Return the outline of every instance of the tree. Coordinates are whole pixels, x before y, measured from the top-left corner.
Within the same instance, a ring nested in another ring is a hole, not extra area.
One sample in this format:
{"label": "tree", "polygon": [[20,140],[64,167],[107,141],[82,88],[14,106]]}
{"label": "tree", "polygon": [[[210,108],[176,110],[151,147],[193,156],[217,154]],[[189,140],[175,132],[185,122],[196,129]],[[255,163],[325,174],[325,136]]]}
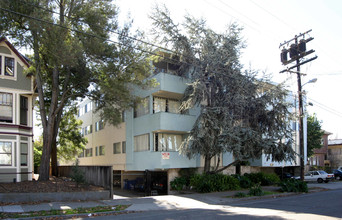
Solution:
{"label": "tree", "polygon": [[321,128],[321,124],[322,122],[318,120],[315,114],[307,117],[307,156],[309,157],[313,155],[314,153],[313,151],[314,149],[318,149],[322,147],[322,139],[324,132]]}
{"label": "tree", "polygon": [[38,136],[40,137],[36,140],[34,142],[33,148],[34,152],[33,159],[34,157],[34,162],[35,174],[37,170],[36,170],[39,166],[40,168],[40,163],[42,152],[43,145],[43,141],[41,140],[43,140],[42,136]]}
{"label": "tree", "polygon": [[58,154],[58,159],[66,161],[74,160],[76,156],[84,150],[85,146],[88,142],[86,138],[84,138],[80,131],[80,128],[82,124],[82,121],[76,119],[77,110],[76,105],[66,112],[62,118],[59,131],[57,143]]}
{"label": "tree", "polygon": [[153,33],[157,40],[173,50],[177,59],[170,59],[169,62],[173,62],[180,66],[177,73],[180,77],[190,75],[193,82],[189,85],[184,94],[180,110],[185,111],[198,105],[201,111],[188,137],[181,145],[180,152],[191,158],[197,155],[202,155],[205,161],[204,172],[210,172],[210,161],[215,156],[219,156],[223,153],[231,153],[234,157],[234,163],[224,165],[223,169],[218,169],[219,162],[213,172],[218,172],[243,160],[260,158],[263,153],[274,161],[294,160],[294,152],[292,146],[292,133],[290,126],[291,115],[289,111],[290,106],[285,100],[287,94],[282,85],[271,85],[266,78],[257,80],[255,71],[242,71],[243,66],[239,62],[240,50],[245,47],[240,37],[241,28],[234,24],[230,25],[224,33],[217,33],[206,26],[205,19],[196,19],[189,15],[185,16],[185,21],[181,26],[173,22],[167,9],[157,6],[150,17],[153,21]]}
{"label": "tree", "polygon": [[[12,39],[16,45],[23,46],[33,51],[32,67],[29,69],[35,76],[39,100],[39,109],[43,130],[43,145],[41,163],[39,175],[39,180],[48,180],[51,154],[56,155],[56,140],[65,107],[70,105],[79,98],[89,96],[99,99],[99,109],[108,114],[103,114],[108,122],[117,123],[120,117],[117,113],[131,104],[135,98],[129,95],[129,84],[135,84],[142,85],[141,79],[147,77],[149,65],[144,58],[144,53],[136,50],[143,46],[127,37],[130,32],[130,23],[119,29],[117,22],[117,10],[110,0],[30,0],[26,1],[12,0],[2,0],[0,4],[0,16],[2,20],[0,27],[0,35],[5,35]],[[119,33],[115,39],[116,43],[110,40],[113,32]],[[108,113],[108,106],[112,106],[112,113]],[[120,85],[120,90],[113,88]],[[89,85],[93,86],[89,91]]]}

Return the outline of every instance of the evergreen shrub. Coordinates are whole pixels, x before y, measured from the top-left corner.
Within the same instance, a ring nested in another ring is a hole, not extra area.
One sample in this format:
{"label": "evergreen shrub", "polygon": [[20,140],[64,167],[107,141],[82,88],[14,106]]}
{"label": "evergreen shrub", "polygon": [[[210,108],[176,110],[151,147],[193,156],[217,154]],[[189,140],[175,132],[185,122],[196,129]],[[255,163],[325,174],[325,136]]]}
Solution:
{"label": "evergreen shrub", "polygon": [[284,192],[303,192],[307,193],[308,191],[307,183],[303,181],[294,179],[285,179],[287,180],[283,180],[279,185],[281,187],[281,191]]}
{"label": "evergreen shrub", "polygon": [[195,190],[199,192],[204,193],[219,191],[234,190],[239,189],[239,181],[235,178],[234,177],[222,174],[194,174],[190,180],[190,185],[193,186]]}
{"label": "evergreen shrub", "polygon": [[181,191],[179,190],[181,190],[186,186],[187,182],[186,178],[184,177],[177,177],[172,181],[170,183],[172,191],[173,190]]}

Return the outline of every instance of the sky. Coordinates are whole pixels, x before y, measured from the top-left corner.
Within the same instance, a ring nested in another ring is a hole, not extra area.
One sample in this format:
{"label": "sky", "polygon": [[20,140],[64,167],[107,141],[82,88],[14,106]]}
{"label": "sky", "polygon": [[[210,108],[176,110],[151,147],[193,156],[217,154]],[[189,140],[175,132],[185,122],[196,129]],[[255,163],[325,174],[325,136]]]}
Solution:
{"label": "sky", "polygon": [[[307,43],[307,50],[312,49],[316,52],[306,58],[317,55],[317,59],[301,66],[302,84],[307,96],[307,103],[313,103],[307,106],[307,114],[315,114],[319,121],[321,121],[322,129],[331,133],[328,139],[342,139],[342,103],[341,99],[342,89],[342,68],[341,61],[342,45],[340,41],[342,37],[342,0],[289,0],[285,1],[277,0],[157,0],[116,0],[115,2],[120,11],[119,21],[127,20],[128,15],[133,19],[134,27],[142,30],[148,35],[152,22],[148,17],[151,13],[154,5],[163,4],[168,8],[174,21],[178,23],[182,23],[184,15],[189,14],[197,18],[201,17],[207,20],[207,26],[218,32],[223,32],[230,23],[236,22],[243,27],[242,36],[248,46],[242,52],[241,62],[245,67],[267,72],[273,76],[272,81],[279,83],[285,80],[291,91],[297,92],[297,75],[292,73],[278,73],[287,67],[281,65],[279,44],[292,39],[297,35],[311,30],[304,38],[312,37],[315,39]],[[317,83],[305,83],[317,77]]]}

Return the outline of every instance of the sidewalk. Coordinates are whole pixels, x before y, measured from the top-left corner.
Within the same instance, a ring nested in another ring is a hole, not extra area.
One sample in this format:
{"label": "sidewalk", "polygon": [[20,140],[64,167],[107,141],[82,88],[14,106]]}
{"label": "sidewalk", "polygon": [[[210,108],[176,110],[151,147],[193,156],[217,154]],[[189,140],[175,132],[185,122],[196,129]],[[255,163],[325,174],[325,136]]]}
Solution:
{"label": "sidewalk", "polygon": [[[37,211],[62,210],[81,208],[86,208],[100,206],[131,205],[125,211],[137,211],[160,210],[177,209],[200,208],[214,208],[215,205],[220,205],[239,201],[249,199],[255,199],[255,197],[241,198],[230,198],[238,192],[248,192],[248,190],[242,190],[240,191],[233,191],[219,192],[200,194],[199,193],[191,194],[168,195],[162,196],[138,197],[127,197],[116,195],[114,192],[114,198],[110,200],[87,201],[81,202],[52,202],[36,204],[26,204],[14,205],[0,206],[0,212],[6,212],[17,213]],[[295,193],[283,193],[280,195],[271,195],[260,197],[263,198],[269,198],[281,196],[287,196]],[[280,187],[263,187],[263,191],[274,191]]]}

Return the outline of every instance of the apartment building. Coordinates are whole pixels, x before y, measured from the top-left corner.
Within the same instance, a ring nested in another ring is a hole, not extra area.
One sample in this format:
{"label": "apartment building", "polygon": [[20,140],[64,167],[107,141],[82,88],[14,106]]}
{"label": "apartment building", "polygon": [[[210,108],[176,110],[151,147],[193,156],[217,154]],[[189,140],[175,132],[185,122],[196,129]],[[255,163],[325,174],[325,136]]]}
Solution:
{"label": "apartment building", "polygon": [[[180,100],[190,80],[173,74],[172,69],[167,64],[159,66],[162,68],[156,68],[156,72],[153,76],[159,84],[155,87],[150,89],[134,89],[133,94],[141,97],[143,101],[131,109],[125,112],[124,117],[124,122],[116,127],[110,125],[104,124],[99,115],[94,113],[96,107],[95,103],[88,100],[83,101],[79,106],[78,119],[83,120],[82,133],[89,140],[86,148],[79,158],[80,165],[108,165],[113,167],[114,180],[123,188],[139,190],[145,182],[153,190],[158,190],[158,193],[169,194],[170,190],[169,182],[178,176],[178,171],[182,168],[203,168],[204,164],[203,158],[199,156],[191,159],[179,154],[177,149],[193,126],[199,114],[200,109],[191,109],[185,114],[181,114],[177,111],[180,105]],[[274,171],[276,167],[280,168],[288,166],[294,167],[299,165],[299,156],[296,163],[285,162],[283,163],[273,163],[264,156],[258,160],[251,161],[251,166],[257,167],[256,171],[260,171],[262,168]],[[233,162],[233,158],[231,154],[223,154],[220,159],[220,165],[227,164]],[[294,123],[294,136],[298,137],[298,128],[297,123]],[[298,140],[296,137],[297,144],[293,146],[299,153]],[[235,169],[233,168],[225,172],[234,173]],[[216,164],[217,157],[212,162],[214,167]],[[289,96],[289,101],[293,102],[293,96]]]}
{"label": "apartment building", "polygon": [[29,64],[27,58],[21,55],[6,38],[0,36],[0,182],[14,182],[19,181],[32,180],[33,164],[33,110],[34,88],[34,81],[32,76],[26,75],[24,70],[28,68]]}

